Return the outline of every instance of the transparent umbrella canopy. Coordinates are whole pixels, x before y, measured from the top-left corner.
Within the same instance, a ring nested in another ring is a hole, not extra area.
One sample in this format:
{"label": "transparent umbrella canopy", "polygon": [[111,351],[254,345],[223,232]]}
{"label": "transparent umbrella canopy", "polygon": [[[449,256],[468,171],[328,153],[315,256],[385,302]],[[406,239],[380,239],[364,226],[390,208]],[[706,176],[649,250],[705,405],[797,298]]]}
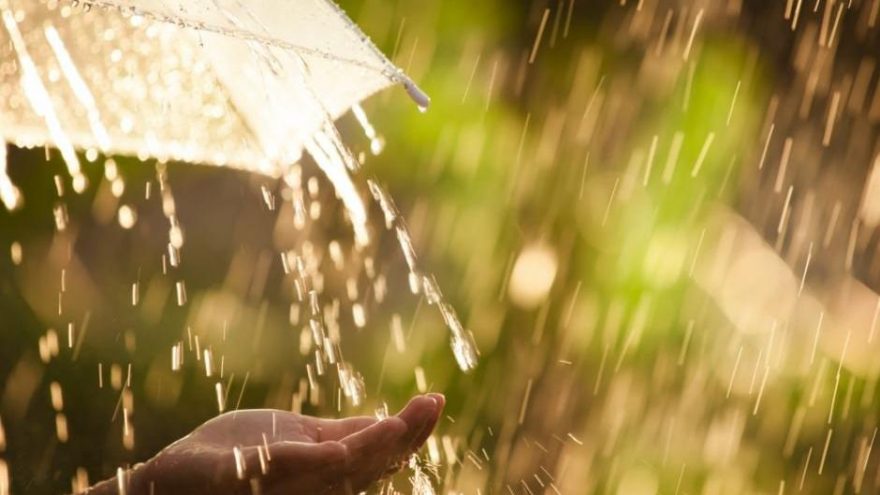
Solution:
{"label": "transparent umbrella canopy", "polygon": [[[335,4],[326,0],[138,0],[64,1],[0,0],[3,27],[0,31],[0,128],[5,140],[20,146],[54,146],[61,152],[76,189],[87,187],[76,150],[228,166],[280,177],[307,150],[331,180],[350,213],[356,236],[364,240],[366,211],[348,175],[358,165],[340,142],[332,122],[371,94],[394,84],[402,84],[421,109],[426,107],[429,99],[369,41]],[[0,195],[8,208],[15,208],[21,194],[5,175],[5,160],[0,160]]]}
{"label": "transparent umbrella canopy", "polygon": [[[327,0],[55,0],[0,0],[0,138],[22,147],[49,146],[59,149],[77,192],[88,187],[76,149],[85,150],[85,155],[132,155],[142,159],[171,160],[232,167],[296,182],[299,176],[296,163],[307,151],[331,182],[350,219],[356,244],[363,246],[370,242],[366,204],[351,178],[359,164],[341,140],[333,121],[351,109],[369,135],[373,132],[358,102],[389,86],[400,84],[423,111],[430,99],[374,46],[335,4]],[[370,195],[381,207],[387,229],[393,229],[410,270],[411,284],[422,288],[430,304],[437,305],[452,335],[451,346],[460,367],[466,371],[476,366],[477,352],[471,335],[462,326],[452,307],[445,302],[435,281],[418,267],[409,233],[390,196],[374,181],[368,181]],[[0,145],[0,198],[9,210],[21,203],[21,193],[7,176],[5,150]],[[183,244],[177,219],[172,207],[168,211],[170,244]]]}

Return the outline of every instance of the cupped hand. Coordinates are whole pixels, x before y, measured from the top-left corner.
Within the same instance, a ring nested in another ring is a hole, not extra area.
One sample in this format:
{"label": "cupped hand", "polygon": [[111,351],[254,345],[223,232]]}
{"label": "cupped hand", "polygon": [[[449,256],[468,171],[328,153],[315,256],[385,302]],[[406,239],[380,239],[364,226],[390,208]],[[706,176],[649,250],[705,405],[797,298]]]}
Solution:
{"label": "cupped hand", "polygon": [[[356,493],[366,489],[381,478],[396,471],[428,439],[446,402],[441,394],[415,396],[399,414],[380,420],[374,417],[353,417],[339,420],[323,419],[276,410],[244,410],[226,413],[203,424],[187,436],[169,446],[128,475],[126,493],[130,495],[151,494],[174,495],[240,494],[285,495],[323,494],[328,495]],[[118,486],[120,480],[111,480],[106,483]]]}

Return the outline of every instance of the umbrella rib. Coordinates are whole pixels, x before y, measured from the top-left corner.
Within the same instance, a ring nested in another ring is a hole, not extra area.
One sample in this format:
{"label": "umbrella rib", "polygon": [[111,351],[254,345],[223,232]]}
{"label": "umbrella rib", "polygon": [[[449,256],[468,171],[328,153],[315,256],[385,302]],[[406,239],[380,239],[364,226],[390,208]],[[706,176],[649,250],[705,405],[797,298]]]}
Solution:
{"label": "umbrella rib", "polygon": [[[395,67],[390,62],[386,62],[386,67],[379,67],[361,61],[339,56],[319,49],[298,45],[274,38],[261,36],[254,33],[238,29],[232,30],[224,30],[219,27],[201,23],[180,23],[180,20],[173,17],[148,11],[134,7],[130,7],[130,13],[155,21],[199,31],[212,33],[235,38],[245,41],[253,41],[266,45],[293,51],[355,66],[379,73],[391,81],[397,83],[405,83],[409,79],[400,74],[400,70],[390,70],[388,66]],[[123,9],[118,4],[105,0],[89,0],[89,5],[110,10],[114,9],[119,10]],[[373,46],[373,50],[378,50]]]}
{"label": "umbrella rib", "polygon": [[347,29],[356,37],[358,41],[368,48],[377,58],[384,61],[385,68],[382,72],[395,82],[407,84],[413,84],[411,80],[382,53],[372,40],[357,26],[337,4],[330,0],[322,0],[324,4],[334,11],[345,24]]}
{"label": "umbrella rib", "polygon": [[226,85],[224,84],[218,79],[218,85],[222,90],[229,107],[233,110],[243,126],[249,131],[248,135],[253,141],[254,146],[261,151],[264,156],[268,156],[262,140],[260,138],[256,128],[252,124],[236,103]]}
{"label": "umbrella rib", "polygon": [[353,33],[362,44],[372,51],[374,56],[384,61],[386,68],[381,72],[393,82],[402,84],[413,101],[423,110],[427,108],[430,103],[430,97],[420,88],[400,69],[393,64],[379,49],[367,35],[363,33],[359,27],[352,21],[340,7],[330,0],[323,0],[324,3],[339,16],[347,26],[349,32]]}

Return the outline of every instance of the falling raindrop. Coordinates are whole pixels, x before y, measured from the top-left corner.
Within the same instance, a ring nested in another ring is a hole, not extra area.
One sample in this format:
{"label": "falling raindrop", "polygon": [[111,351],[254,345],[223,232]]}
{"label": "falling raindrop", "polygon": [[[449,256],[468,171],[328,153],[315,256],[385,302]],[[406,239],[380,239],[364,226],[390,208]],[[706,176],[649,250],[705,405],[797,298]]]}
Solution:
{"label": "falling raindrop", "polygon": [[137,220],[137,214],[131,206],[127,205],[120,206],[117,214],[118,220],[120,226],[125,229],[129,229],[133,228]]}

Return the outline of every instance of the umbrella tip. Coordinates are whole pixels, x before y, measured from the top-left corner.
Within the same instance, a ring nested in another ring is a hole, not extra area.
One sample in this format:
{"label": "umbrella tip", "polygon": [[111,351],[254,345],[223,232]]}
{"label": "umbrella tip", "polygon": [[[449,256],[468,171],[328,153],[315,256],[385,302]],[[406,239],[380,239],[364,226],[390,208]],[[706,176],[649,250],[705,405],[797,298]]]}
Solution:
{"label": "umbrella tip", "polygon": [[423,112],[427,111],[430,104],[430,97],[414,83],[410,79],[406,78],[403,81],[404,87],[411,99],[417,104],[420,111]]}

